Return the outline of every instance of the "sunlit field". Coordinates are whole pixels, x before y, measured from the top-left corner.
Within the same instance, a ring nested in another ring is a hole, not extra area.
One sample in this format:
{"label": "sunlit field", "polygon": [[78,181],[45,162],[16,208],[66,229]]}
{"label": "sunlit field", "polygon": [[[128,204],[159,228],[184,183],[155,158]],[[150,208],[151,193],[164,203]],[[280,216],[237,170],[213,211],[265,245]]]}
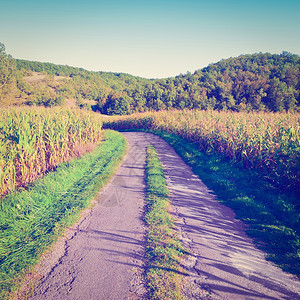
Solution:
{"label": "sunlit field", "polygon": [[24,186],[46,172],[53,169],[61,162],[69,160],[72,156],[77,156],[93,148],[92,144],[101,141],[101,128],[102,124],[99,117],[90,113],[77,110],[50,109],[15,108],[11,109],[4,109],[0,111],[0,196],[13,190],[17,187]]}

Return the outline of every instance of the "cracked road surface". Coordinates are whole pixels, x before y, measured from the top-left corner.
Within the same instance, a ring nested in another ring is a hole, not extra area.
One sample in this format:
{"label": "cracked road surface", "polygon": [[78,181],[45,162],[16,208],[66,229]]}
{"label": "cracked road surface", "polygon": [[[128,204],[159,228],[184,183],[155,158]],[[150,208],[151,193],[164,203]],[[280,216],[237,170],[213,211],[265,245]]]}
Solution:
{"label": "cracked road surface", "polygon": [[44,260],[40,271],[44,276],[35,290],[33,299],[142,299],[146,297],[145,285],[143,281],[143,244],[145,231],[141,219],[143,214],[145,153],[147,145],[151,144],[155,146],[165,169],[173,207],[172,212],[177,219],[176,223],[183,243],[191,252],[184,261],[183,267],[190,276],[186,276],[183,291],[186,299],[300,299],[300,282],[293,276],[285,273],[271,263],[266,261],[263,253],[254,246],[253,242],[245,233],[244,224],[236,219],[232,210],[217,202],[216,198],[167,143],[158,137],[148,133],[127,132],[123,135],[129,140],[129,152],[116,175],[99,196],[99,203],[84,217],[82,221],[68,231],[66,239],[48,256]]}
{"label": "cracked road surface", "polygon": [[68,238],[47,257],[42,261],[42,265],[38,271],[44,275],[37,286],[31,299],[41,300],[46,299],[130,299],[142,299],[146,292],[143,280],[143,262],[144,250],[143,246],[145,230],[142,219],[144,207],[144,171],[146,154],[145,150],[146,142],[142,141],[129,140],[129,151],[122,164],[113,178],[97,197],[98,202],[84,218],[81,222],[67,231]]}

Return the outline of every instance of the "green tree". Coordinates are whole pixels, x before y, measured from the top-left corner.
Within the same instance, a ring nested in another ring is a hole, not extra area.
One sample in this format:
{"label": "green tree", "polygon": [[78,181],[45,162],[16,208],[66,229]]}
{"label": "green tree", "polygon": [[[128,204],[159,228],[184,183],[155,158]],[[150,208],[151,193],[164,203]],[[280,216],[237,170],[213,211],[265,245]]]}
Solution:
{"label": "green tree", "polygon": [[109,95],[105,104],[102,108],[101,111],[102,113],[110,115],[125,115],[130,113],[131,112],[130,107],[130,100],[128,96]]}
{"label": "green tree", "polygon": [[269,90],[267,103],[270,109],[275,112],[280,112],[284,110],[285,106],[285,98],[289,98],[290,94],[289,94],[287,86],[285,82],[281,81],[277,78],[275,77],[271,82],[270,88]]}
{"label": "green tree", "polygon": [[15,62],[11,56],[6,54],[5,50],[5,46],[4,44],[0,42],[0,95],[5,93],[9,90],[9,86],[12,84],[16,85],[16,66]]}

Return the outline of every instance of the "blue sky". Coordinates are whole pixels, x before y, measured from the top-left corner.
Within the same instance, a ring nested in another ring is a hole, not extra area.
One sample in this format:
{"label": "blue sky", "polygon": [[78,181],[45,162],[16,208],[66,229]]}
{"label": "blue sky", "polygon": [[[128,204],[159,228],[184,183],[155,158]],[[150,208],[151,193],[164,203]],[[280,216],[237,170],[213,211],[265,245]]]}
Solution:
{"label": "blue sky", "polygon": [[54,0],[50,1],[18,0],[11,0],[1,4],[0,15],[0,41],[6,45],[6,52],[17,58],[83,67],[87,70],[121,72],[148,78],[162,78],[175,76],[181,73],[191,72],[223,59],[240,55],[261,52],[280,53],[284,50],[300,55],[300,0],[279,1],[275,0],[246,1],[192,0],[177,1],[163,0],[141,1],[99,0]]}

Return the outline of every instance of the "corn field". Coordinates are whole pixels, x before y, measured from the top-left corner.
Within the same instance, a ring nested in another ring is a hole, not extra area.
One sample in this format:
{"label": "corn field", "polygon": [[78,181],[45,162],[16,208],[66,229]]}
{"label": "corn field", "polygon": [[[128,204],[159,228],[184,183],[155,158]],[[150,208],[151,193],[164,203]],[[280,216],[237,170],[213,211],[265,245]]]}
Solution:
{"label": "corn field", "polygon": [[107,128],[120,129],[148,129],[165,131],[180,136],[190,142],[196,143],[200,150],[209,153],[218,153],[230,160],[241,164],[246,168],[254,169],[264,174],[271,181],[284,190],[294,190],[299,196],[300,176],[300,121],[299,114],[273,113],[240,113],[211,111],[189,110],[175,111],[164,111],[131,115],[123,117],[119,117],[106,120],[104,126]]}
{"label": "corn field", "polygon": [[24,186],[46,172],[53,169],[61,162],[66,161],[87,149],[87,144],[99,142],[101,138],[101,131],[102,123],[100,118],[87,112],[57,109],[46,109],[14,108],[0,111],[0,197],[8,193],[18,187]]}

